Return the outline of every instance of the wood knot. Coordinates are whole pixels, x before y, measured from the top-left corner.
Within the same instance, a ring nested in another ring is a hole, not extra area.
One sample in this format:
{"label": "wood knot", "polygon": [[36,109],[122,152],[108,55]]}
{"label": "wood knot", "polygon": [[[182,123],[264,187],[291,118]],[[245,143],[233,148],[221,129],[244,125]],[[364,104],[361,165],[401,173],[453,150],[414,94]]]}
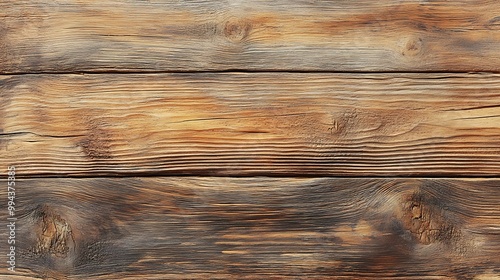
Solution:
{"label": "wood knot", "polygon": [[66,257],[70,250],[74,249],[74,242],[73,233],[70,225],[59,215],[55,213],[47,206],[41,206],[37,212],[38,221],[35,227],[36,236],[38,236],[36,244],[32,250],[32,253],[36,255],[51,255],[57,257]]}
{"label": "wood knot", "polygon": [[419,243],[426,244],[430,244],[436,242],[442,242],[446,243],[456,241],[459,235],[459,231],[454,224],[446,215],[444,208],[436,201],[427,195],[420,193],[415,193],[407,197],[403,205],[403,212],[402,219],[403,225],[413,236]]}
{"label": "wood knot", "polygon": [[403,47],[402,54],[404,56],[415,56],[421,53],[422,51],[423,46],[423,42],[421,38],[417,38],[411,37],[405,43]]}
{"label": "wood knot", "polygon": [[248,21],[243,19],[231,19],[226,22],[224,29],[224,33],[225,37],[229,39],[230,41],[237,42],[244,40],[249,34],[252,28],[252,24]]}
{"label": "wood knot", "polygon": [[412,214],[412,218],[415,219],[420,219],[422,216],[422,209],[420,205],[413,205],[411,209]]}

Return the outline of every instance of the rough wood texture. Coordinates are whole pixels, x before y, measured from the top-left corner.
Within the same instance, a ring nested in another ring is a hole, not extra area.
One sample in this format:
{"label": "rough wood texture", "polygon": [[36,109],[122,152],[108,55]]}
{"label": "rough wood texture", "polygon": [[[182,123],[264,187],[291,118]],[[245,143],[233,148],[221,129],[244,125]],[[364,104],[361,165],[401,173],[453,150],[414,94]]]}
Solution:
{"label": "rough wood texture", "polygon": [[328,1],[281,0],[269,1],[211,0],[189,1],[167,0],[150,1],[30,0],[0,1],[0,73],[91,71],[177,71],[238,69],[261,70],[382,71],[500,71],[500,2],[496,0],[412,1],[390,0]]}
{"label": "rough wood texture", "polygon": [[[1,224],[0,279],[12,280],[203,279],[386,279],[410,280],[430,279],[500,280],[500,73],[500,61],[500,0],[361,0],[357,1],[275,0],[123,0],[0,0],[0,170],[16,165],[16,232]],[[6,242],[16,233],[16,273],[6,269]],[[7,221],[7,182],[0,180],[0,220]]]}
{"label": "rough wood texture", "polygon": [[[17,181],[18,251],[18,276],[89,279],[344,279],[383,278],[398,279],[494,279],[499,276],[500,260],[497,256],[500,249],[500,189],[498,180],[398,179],[369,179],[213,178],[157,178],[77,179],[34,179]],[[5,221],[5,211],[0,211],[0,219]],[[0,196],[5,197],[5,190],[1,187]]]}
{"label": "rough wood texture", "polygon": [[272,175],[409,176],[498,176],[500,168],[500,75],[434,74],[387,75],[383,74],[351,75],[269,73],[265,74],[183,74],[139,75],[26,75],[1,78],[0,137],[0,166],[17,165],[21,176],[44,175],[70,176],[187,174],[192,175]]}

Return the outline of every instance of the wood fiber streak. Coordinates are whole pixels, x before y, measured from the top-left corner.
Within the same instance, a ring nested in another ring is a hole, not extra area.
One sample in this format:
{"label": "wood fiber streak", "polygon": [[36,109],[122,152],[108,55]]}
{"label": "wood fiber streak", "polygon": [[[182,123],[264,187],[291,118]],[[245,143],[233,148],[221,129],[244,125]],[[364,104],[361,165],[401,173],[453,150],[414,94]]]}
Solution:
{"label": "wood fiber streak", "polygon": [[99,71],[197,71],[239,69],[253,70],[356,71],[500,71],[500,2],[493,0],[476,0],[433,1],[415,0],[306,1],[302,0],[250,1],[231,0],[221,1],[210,0],[190,1],[166,0],[151,1],[71,0],[59,1],[37,0],[20,0],[16,1],[0,1],[0,73]]}
{"label": "wood fiber streak", "polygon": [[26,75],[0,78],[1,97],[0,114],[0,166],[16,165],[19,169],[18,176],[50,175],[55,176],[147,175],[288,176],[331,176],[498,176],[500,169],[500,76],[492,74],[380,74],[350,75],[270,73],[266,74],[165,74],[143,75]]}
{"label": "wood fiber streak", "polygon": [[[354,179],[230,178],[170,177],[134,178],[35,179],[17,180],[17,244],[18,268],[17,279],[309,279],[424,279],[498,279],[500,262],[496,256],[500,249],[500,189],[498,180],[406,179]],[[0,195],[5,196],[5,188],[0,188]],[[3,210],[0,219],[7,220]],[[0,270],[0,277],[5,275],[5,270]],[[2,241],[7,238],[2,230]]]}

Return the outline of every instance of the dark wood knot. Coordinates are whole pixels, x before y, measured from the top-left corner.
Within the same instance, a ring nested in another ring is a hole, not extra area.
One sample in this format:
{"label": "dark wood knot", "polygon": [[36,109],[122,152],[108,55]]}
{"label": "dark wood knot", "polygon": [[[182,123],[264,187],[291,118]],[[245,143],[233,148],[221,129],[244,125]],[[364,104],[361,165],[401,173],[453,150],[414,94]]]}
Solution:
{"label": "dark wood knot", "polygon": [[241,41],[248,37],[249,34],[252,28],[252,25],[250,21],[243,19],[231,19],[226,22],[224,29],[224,33],[225,37],[229,39],[230,41],[237,42]]}

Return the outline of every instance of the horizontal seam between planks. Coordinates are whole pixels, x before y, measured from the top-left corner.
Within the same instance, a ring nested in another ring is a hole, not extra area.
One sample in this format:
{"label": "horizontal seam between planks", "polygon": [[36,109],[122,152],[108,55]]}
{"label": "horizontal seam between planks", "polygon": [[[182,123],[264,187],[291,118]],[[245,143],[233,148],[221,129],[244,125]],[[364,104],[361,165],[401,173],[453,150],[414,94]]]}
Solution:
{"label": "horizontal seam between planks", "polygon": [[[449,176],[438,174],[433,175],[431,174],[424,175],[392,176],[376,176],[378,175],[362,176],[357,175],[355,176],[338,176],[323,174],[300,175],[286,174],[277,174],[239,175],[210,175],[206,173],[194,174],[183,174],[141,173],[120,174],[112,175],[72,175],[68,176],[60,175],[23,175],[16,173],[16,179],[52,179],[56,178],[63,179],[77,179],[100,178],[141,178],[139,177],[149,178],[153,177],[160,178],[170,178],[174,177],[193,178],[199,177],[202,178],[277,178],[275,179],[284,178],[295,178],[299,179],[316,178],[347,179],[474,179],[500,179],[500,175],[477,175]],[[0,179],[4,180],[6,176],[1,175]]]}
{"label": "horizontal seam between planks", "polygon": [[34,75],[59,75],[86,74],[90,75],[113,74],[119,75],[140,74],[148,75],[149,74],[207,74],[211,73],[215,74],[220,73],[268,73],[293,73],[330,74],[448,74],[499,74],[500,71],[455,71],[451,70],[443,71],[340,71],[318,70],[288,70],[280,69],[276,70],[270,69],[257,70],[245,69],[228,69],[226,70],[193,70],[159,71],[144,71],[110,70],[88,71],[89,70],[81,71],[49,71],[27,72],[0,72],[0,76],[11,76]]}

